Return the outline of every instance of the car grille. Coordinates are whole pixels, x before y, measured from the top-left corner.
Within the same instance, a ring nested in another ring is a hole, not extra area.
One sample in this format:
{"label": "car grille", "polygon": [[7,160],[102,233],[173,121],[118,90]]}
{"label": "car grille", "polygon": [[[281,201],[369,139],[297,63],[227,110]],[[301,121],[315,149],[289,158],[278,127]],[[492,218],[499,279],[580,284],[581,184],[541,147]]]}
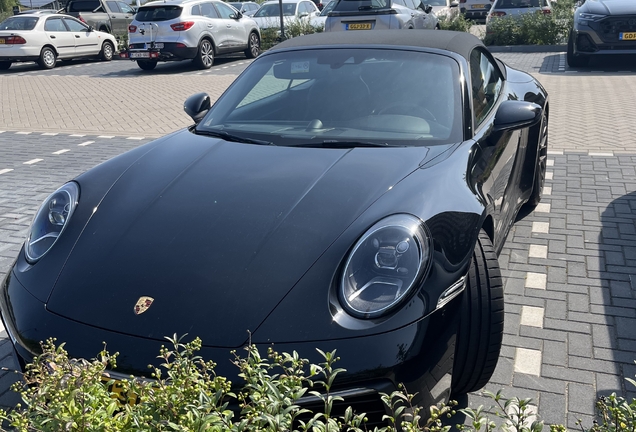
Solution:
{"label": "car grille", "polygon": [[600,21],[600,37],[605,42],[611,43],[619,40],[619,33],[624,32],[636,32],[636,15],[628,15],[630,16],[610,17],[606,18]]}

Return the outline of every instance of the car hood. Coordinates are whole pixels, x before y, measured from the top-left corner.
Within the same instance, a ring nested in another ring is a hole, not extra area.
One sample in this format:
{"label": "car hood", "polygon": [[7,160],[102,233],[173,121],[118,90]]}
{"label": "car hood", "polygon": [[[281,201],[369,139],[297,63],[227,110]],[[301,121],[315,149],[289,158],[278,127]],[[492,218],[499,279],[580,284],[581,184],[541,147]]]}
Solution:
{"label": "car hood", "polygon": [[[236,347],[245,343],[249,331],[254,331],[336,238],[369,206],[402,179],[441,150],[421,148],[387,148],[325,149],[279,147],[232,143],[183,131],[157,145],[124,171],[99,203],[80,201],[79,205],[94,209],[57,279],[47,304],[51,312],[92,326],[141,337],[161,339],[166,335],[187,333],[201,337],[207,346]],[[136,304],[142,296],[154,299],[150,308],[142,314],[133,313]],[[80,177],[80,189],[88,194],[92,182],[90,172]]]}
{"label": "car hood", "polygon": [[636,3],[632,0],[587,0],[580,10],[582,12],[606,15],[615,15],[636,14]]}

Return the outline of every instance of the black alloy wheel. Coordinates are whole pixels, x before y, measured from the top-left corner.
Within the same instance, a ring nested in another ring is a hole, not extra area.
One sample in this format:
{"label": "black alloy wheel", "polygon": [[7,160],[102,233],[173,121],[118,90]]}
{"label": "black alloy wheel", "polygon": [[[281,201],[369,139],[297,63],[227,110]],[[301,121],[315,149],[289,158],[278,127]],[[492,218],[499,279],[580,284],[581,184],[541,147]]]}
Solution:
{"label": "black alloy wheel", "polygon": [[244,52],[246,57],[251,59],[257,57],[260,53],[260,38],[256,32],[251,32],[248,41],[248,47]]}
{"label": "black alloy wheel", "polygon": [[462,295],[461,316],[461,321],[458,329],[452,379],[452,395],[460,395],[481,389],[490,379],[495,369],[498,360],[502,342],[504,323],[504,308],[503,285],[498,260],[491,241],[485,231],[481,230],[476,243],[469,270],[465,289]]}
{"label": "black alloy wheel", "polygon": [[137,60],[137,63],[139,67],[143,70],[149,71],[154,69],[157,65],[157,61],[155,60]]}
{"label": "black alloy wheel", "polygon": [[207,69],[211,68],[214,62],[214,47],[211,41],[207,39],[203,39],[200,43],[198,51],[194,61],[198,68],[203,69]]}
{"label": "black alloy wheel", "polygon": [[584,56],[578,55],[578,56],[574,54],[574,40],[573,31],[571,31],[568,38],[567,49],[567,56],[566,54],[568,66],[577,68],[578,67],[586,67],[589,63],[589,56]]}
{"label": "black alloy wheel", "polygon": [[113,57],[114,53],[114,47],[112,43],[106,40],[103,44],[102,49],[100,53],[100,57],[102,61],[111,61]]}
{"label": "black alloy wheel", "polygon": [[46,46],[42,48],[40,56],[37,62],[42,69],[51,69],[55,67],[57,59],[57,55],[51,47]]}
{"label": "black alloy wheel", "polygon": [[532,193],[526,205],[532,208],[536,207],[540,202],[542,197],[547,165],[548,137],[548,116],[544,109],[541,121],[538,135],[537,152],[537,158],[533,186]]}
{"label": "black alloy wheel", "polygon": [[11,67],[12,63],[13,62],[5,61],[0,61],[0,70],[7,70]]}

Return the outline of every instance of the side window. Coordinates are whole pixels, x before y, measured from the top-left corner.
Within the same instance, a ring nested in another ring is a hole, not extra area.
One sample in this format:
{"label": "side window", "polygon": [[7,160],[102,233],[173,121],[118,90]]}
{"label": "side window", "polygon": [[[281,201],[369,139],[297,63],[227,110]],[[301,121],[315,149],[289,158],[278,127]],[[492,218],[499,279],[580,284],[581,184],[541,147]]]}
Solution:
{"label": "side window", "polygon": [[107,1],[106,3],[111,12],[117,13],[121,13],[121,11],[116,1]]}
{"label": "side window", "polygon": [[259,6],[256,4],[251,3],[249,4],[248,5],[248,10],[250,11],[254,11],[258,10]]}
{"label": "side window", "polygon": [[215,5],[218,11],[220,16],[225,19],[230,19],[232,14],[233,15],[236,13],[234,9],[222,3],[218,2]]}
{"label": "side window", "polygon": [[476,48],[471,54],[470,61],[471,80],[473,103],[473,109],[477,125],[481,123],[489,113],[497,100],[500,94],[503,81],[498,70],[485,54]]}
{"label": "side window", "polygon": [[64,21],[71,31],[76,32],[86,32],[88,29],[85,25],[73,19],[65,18],[64,17]]}
{"label": "side window", "polygon": [[200,10],[202,15],[209,18],[219,18],[219,16],[216,10],[212,4],[213,3],[204,3],[200,5]]}
{"label": "side window", "polygon": [[298,15],[307,14],[310,12],[308,5],[306,2],[301,2],[299,5]]}
{"label": "side window", "polygon": [[196,16],[202,16],[200,5],[194,5],[191,10],[191,15]]}
{"label": "side window", "polygon": [[314,12],[318,10],[316,4],[312,2],[306,2],[307,12],[310,13]]}
{"label": "side window", "polygon": [[122,2],[117,2],[121,11],[124,13],[129,14],[133,14],[134,12],[134,11],[131,7],[126,4]]}
{"label": "side window", "polygon": [[58,32],[68,31],[61,18],[49,18],[46,22],[44,28],[45,31]]}
{"label": "side window", "polygon": [[393,3],[404,6],[406,6],[405,1],[403,0],[393,0]]}

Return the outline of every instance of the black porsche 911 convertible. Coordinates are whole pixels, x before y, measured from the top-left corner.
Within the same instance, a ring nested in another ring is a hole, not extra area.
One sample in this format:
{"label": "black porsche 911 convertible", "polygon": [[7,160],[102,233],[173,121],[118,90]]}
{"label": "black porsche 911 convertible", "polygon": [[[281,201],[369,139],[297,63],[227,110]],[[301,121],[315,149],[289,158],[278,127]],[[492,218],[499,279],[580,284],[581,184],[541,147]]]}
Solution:
{"label": "black porsche 911 convertible", "polygon": [[424,405],[483,387],[494,371],[501,346],[504,314],[503,289],[497,256],[521,207],[539,203],[545,177],[549,110],[547,93],[534,78],[493,58],[479,40],[469,34],[440,31],[384,31],[310,35],[286,41],[256,59],[212,106],[206,94],[190,96],[184,107],[196,124],[116,157],[71,180],[47,198],[35,216],[23,249],[1,286],[0,305],[5,326],[22,362],[37,354],[40,341],[54,335],[74,357],[94,357],[106,341],[111,352],[119,351],[118,372],[145,375],[166,335],[200,336],[204,344],[202,355],[219,363],[217,373],[231,378],[236,375],[229,351],[250,342],[315,359],[316,349],[336,350],[346,371],[335,384],[349,405],[363,404],[366,412],[381,406],[377,392],[389,392],[402,382]]}

